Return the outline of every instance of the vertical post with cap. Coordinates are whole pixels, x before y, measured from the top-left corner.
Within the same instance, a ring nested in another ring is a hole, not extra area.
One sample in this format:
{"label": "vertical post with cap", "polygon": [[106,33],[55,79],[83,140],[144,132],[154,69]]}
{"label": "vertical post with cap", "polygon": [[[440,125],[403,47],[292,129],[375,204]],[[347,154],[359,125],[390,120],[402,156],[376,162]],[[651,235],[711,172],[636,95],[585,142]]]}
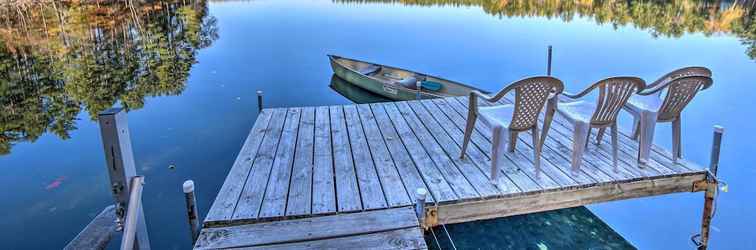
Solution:
{"label": "vertical post with cap", "polygon": [[552,62],[552,46],[550,45],[548,46],[547,61],[547,75],[550,76],[551,76]]}
{"label": "vertical post with cap", "polygon": [[705,192],[704,209],[702,219],[700,238],[700,242],[697,243],[699,250],[706,250],[708,247],[708,242],[710,238],[710,226],[713,215],[713,209],[718,185],[717,176],[722,138],[724,131],[724,127],[718,125],[714,127],[714,132],[710,163],[707,183],[707,187]]}
{"label": "vertical post with cap", "polygon": [[[108,173],[110,178],[110,186],[116,205],[116,216],[118,220],[122,222],[126,215],[126,210],[129,204],[130,190],[130,180],[136,176],[136,170],[126,112],[123,108],[112,108],[98,114],[98,119]],[[149,239],[142,206],[140,205],[136,207],[137,211],[136,224],[136,241],[134,245],[134,249],[150,249]]]}
{"label": "vertical post with cap", "polygon": [[182,186],[185,197],[187,213],[188,217],[188,224],[189,222],[192,244],[196,243],[197,238],[199,234],[199,229],[200,229],[198,217],[198,211],[196,202],[196,198],[194,188],[194,182],[191,180],[186,180]]}
{"label": "vertical post with cap", "polygon": [[428,191],[426,189],[422,188],[418,188],[416,191],[415,196],[416,202],[415,206],[416,214],[420,223],[423,228],[425,224],[425,205]]}
{"label": "vertical post with cap", "polygon": [[258,108],[258,112],[261,112],[263,109],[263,91],[259,90],[257,92],[256,90],[257,98]]}

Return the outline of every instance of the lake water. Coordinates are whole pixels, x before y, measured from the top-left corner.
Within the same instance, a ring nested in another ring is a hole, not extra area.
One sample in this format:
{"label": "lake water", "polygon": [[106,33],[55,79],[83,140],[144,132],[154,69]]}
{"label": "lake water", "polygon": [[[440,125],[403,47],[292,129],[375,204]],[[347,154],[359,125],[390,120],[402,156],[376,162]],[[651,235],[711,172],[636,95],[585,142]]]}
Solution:
{"label": "lake water", "polygon": [[[708,66],[714,73],[714,86],[698,95],[683,114],[684,156],[704,166],[709,160],[712,126],[721,123],[726,129],[719,174],[730,186],[730,192],[721,194],[712,228],[712,249],[747,249],[756,246],[750,225],[756,223],[753,178],[756,147],[753,143],[756,58],[756,18],[753,1],[457,1],[453,0],[389,1],[164,1],[134,6],[108,5],[67,5],[53,2],[0,10],[0,170],[0,190],[4,190],[0,210],[0,241],[14,249],[51,249],[63,247],[99,210],[112,203],[98,127],[93,119],[98,112],[114,105],[127,107],[138,172],[146,176],[144,203],[151,241],[155,249],[189,248],[181,183],[188,178],[195,180],[200,211],[207,212],[257,115],[255,91],[263,89],[268,107],[345,104],[353,102],[330,87],[332,73],[325,54],[334,54],[417,70],[494,91],[519,78],[545,73],[546,46],[554,45],[553,75],[563,80],[571,93],[608,75],[635,75],[649,82],[676,68],[693,65]],[[700,230],[703,194],[679,194],[592,205],[587,208],[639,249],[690,249],[690,236]],[[602,248],[579,242],[566,246],[542,231],[521,232],[535,238],[506,237],[518,230],[493,231],[498,228],[527,225],[530,217],[449,227],[454,241],[467,242],[474,236],[486,243],[533,239],[526,248],[538,249],[540,242],[552,248]],[[575,231],[552,231],[577,237],[592,230],[570,225],[592,226],[586,220],[594,217],[580,208],[543,215],[567,219],[564,228],[575,227]],[[656,143],[670,148],[670,126],[662,124],[656,130]],[[596,241],[627,246],[609,232],[607,238]],[[528,229],[543,225],[534,223]]]}

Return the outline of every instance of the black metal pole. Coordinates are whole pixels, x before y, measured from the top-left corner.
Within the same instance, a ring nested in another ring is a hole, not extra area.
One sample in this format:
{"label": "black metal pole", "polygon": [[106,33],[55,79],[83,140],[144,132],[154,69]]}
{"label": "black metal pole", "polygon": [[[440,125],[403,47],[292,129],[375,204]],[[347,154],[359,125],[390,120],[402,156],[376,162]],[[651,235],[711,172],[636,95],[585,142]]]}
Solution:
{"label": "black metal pole", "polygon": [[550,44],[548,47],[547,65],[547,75],[551,76],[552,62],[552,47]]}
{"label": "black metal pole", "polygon": [[711,153],[709,169],[713,175],[717,176],[720,154],[722,138],[724,131],[724,127],[717,125],[714,128],[714,134],[713,138],[712,151]]}
{"label": "black metal pole", "polygon": [[258,111],[259,112],[261,112],[263,109],[263,91],[259,90],[255,93],[257,93]]}

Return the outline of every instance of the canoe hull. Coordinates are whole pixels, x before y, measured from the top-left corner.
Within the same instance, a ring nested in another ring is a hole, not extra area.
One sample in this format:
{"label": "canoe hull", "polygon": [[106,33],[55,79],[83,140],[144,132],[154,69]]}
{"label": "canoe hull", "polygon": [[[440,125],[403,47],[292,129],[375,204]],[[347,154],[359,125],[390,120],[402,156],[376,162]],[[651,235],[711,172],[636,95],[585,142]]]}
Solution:
{"label": "canoe hull", "polygon": [[[412,100],[417,99],[417,92],[394,86],[376,80],[349,69],[341,65],[331,58],[330,63],[335,75],[348,82],[356,86],[371,92],[395,101]],[[425,95],[421,95],[421,98],[431,98],[431,96]]]}
{"label": "canoe hull", "polygon": [[383,97],[385,96],[378,95],[372,92],[359,87],[344,80],[334,74],[332,75],[330,87],[335,91],[353,102],[359,104],[372,103],[389,102],[393,100]]}

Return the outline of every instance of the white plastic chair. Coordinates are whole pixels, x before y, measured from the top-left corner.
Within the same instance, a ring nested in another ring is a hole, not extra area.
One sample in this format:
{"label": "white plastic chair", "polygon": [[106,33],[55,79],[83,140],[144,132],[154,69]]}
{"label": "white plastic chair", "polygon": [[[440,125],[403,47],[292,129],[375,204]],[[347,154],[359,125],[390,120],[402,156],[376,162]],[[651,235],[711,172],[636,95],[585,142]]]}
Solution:
{"label": "white plastic chair", "polygon": [[[546,76],[540,76],[523,79],[511,84],[491,97],[476,91],[470,92],[468,116],[460,158],[464,158],[469,141],[478,117],[486,127],[490,128],[493,136],[491,162],[491,173],[490,178],[494,181],[497,177],[498,168],[502,147],[507,143],[502,140],[506,129],[508,133],[509,151],[514,152],[519,132],[531,130],[534,148],[534,160],[536,171],[536,176],[540,176],[540,156],[543,140],[539,140],[538,127],[538,118],[548,99],[551,106],[555,105],[556,99],[563,90],[563,83],[558,79]],[[516,93],[514,104],[478,107],[478,98],[491,103],[496,103],[512,90]],[[545,138],[554,113],[552,107],[547,109],[546,116],[544,123],[544,133],[539,138]]]}
{"label": "white plastic chair", "polygon": [[[587,88],[578,94],[563,93],[564,99],[571,102],[559,103],[558,105],[557,112],[569,120],[574,125],[573,138],[573,144],[572,167],[573,174],[578,172],[582,162],[582,158],[584,151],[587,146],[591,128],[595,128],[604,129],[610,126],[611,130],[613,152],[613,163],[614,171],[617,171],[618,159],[618,140],[617,117],[622,107],[633,94],[645,88],[645,83],[642,79],[635,77],[613,77],[601,80]],[[587,101],[578,99],[583,97],[590,93],[594,88],[599,88],[599,95],[595,102]],[[602,139],[597,136],[598,142]]]}
{"label": "white plastic chair", "polygon": [[712,85],[711,71],[703,67],[687,67],[670,72],[651,84],[637,95],[631,97],[624,107],[634,118],[634,122],[632,135],[633,139],[639,140],[638,162],[644,164],[648,162],[656,123],[663,122],[672,122],[673,147],[673,162],[682,157],[681,142],[681,112],[699,91],[706,89]]}

